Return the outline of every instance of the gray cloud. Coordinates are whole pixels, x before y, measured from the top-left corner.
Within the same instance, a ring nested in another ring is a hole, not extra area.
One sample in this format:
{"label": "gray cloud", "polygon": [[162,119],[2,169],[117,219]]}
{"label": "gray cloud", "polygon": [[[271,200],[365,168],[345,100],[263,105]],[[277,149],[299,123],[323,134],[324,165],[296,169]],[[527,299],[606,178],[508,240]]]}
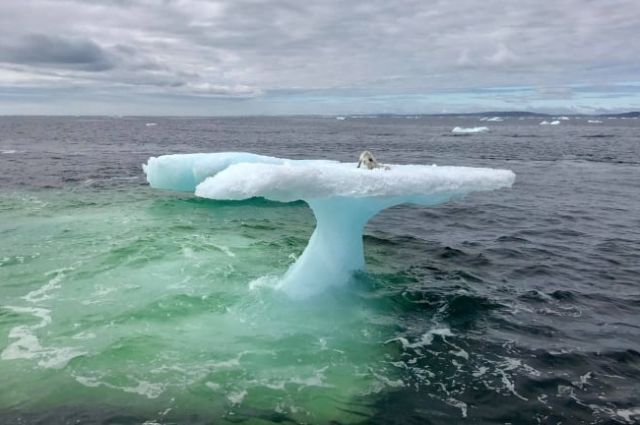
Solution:
{"label": "gray cloud", "polygon": [[469,92],[482,87],[530,86],[538,99],[576,100],[570,86],[589,85],[604,87],[616,83],[637,81],[640,68],[640,43],[633,42],[638,35],[637,24],[640,20],[640,3],[635,0],[557,0],[553,2],[492,0],[478,1],[370,0],[366,1],[230,0],[98,0],[90,2],[75,0],[3,0],[0,9],[0,87],[59,87],[82,88],[88,94],[123,89],[131,96],[154,95],[208,97],[268,98],[275,93],[281,103],[285,92],[299,97],[312,90],[316,96],[335,96],[363,93],[373,96]]}
{"label": "gray cloud", "polygon": [[77,69],[87,71],[103,71],[113,68],[112,64],[104,50],[98,45],[89,39],[77,38],[66,38],[41,34],[30,34],[14,40],[7,39],[0,43],[0,61],[17,64]]}

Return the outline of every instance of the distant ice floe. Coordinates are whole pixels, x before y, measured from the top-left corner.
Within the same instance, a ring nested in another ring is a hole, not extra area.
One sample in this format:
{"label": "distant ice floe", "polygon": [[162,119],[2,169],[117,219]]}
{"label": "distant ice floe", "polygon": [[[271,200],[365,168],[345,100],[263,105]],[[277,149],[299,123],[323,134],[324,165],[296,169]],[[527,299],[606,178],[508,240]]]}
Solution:
{"label": "distant ice floe", "polygon": [[593,124],[600,124],[603,122],[599,120],[588,120],[588,123]]}
{"label": "distant ice floe", "polygon": [[561,116],[556,118],[557,120],[566,121],[570,120],[570,118],[565,116]]}
{"label": "distant ice floe", "polygon": [[341,121],[347,120],[346,119],[346,117],[342,116],[336,116],[335,119]]}
{"label": "distant ice floe", "polygon": [[551,121],[551,122],[545,120],[541,122],[540,121],[540,125],[560,125],[560,121],[558,120]]}
{"label": "distant ice floe", "polygon": [[157,125],[157,123],[153,122],[149,122],[144,125],[147,127],[152,127]]}
{"label": "distant ice floe", "polygon": [[492,118],[487,118],[486,121],[491,122],[500,122],[504,121],[503,118],[499,117],[490,117]]}
{"label": "distant ice floe", "polygon": [[455,126],[451,131],[451,133],[456,134],[472,134],[481,133],[489,131],[489,128],[485,126],[476,127],[464,128],[466,127],[461,127]]}

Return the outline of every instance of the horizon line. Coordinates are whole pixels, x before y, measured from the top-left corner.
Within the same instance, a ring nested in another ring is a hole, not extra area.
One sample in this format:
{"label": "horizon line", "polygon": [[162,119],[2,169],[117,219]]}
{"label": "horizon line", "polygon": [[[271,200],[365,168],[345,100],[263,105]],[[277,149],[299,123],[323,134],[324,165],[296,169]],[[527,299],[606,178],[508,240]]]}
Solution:
{"label": "horizon line", "polygon": [[162,118],[236,118],[259,117],[325,117],[329,118],[338,117],[421,117],[448,116],[480,116],[484,115],[491,116],[513,117],[528,116],[569,116],[577,117],[579,116],[592,117],[623,116],[627,115],[640,116],[640,110],[631,110],[623,112],[607,113],[554,113],[514,110],[505,110],[501,111],[491,110],[486,111],[474,112],[452,112],[430,113],[391,113],[387,112],[369,113],[347,113],[341,114],[337,113],[325,114],[251,114],[229,115],[219,115],[213,114],[209,115],[171,114],[142,114],[138,115],[128,114],[73,114],[69,113],[53,114],[0,114],[1,118],[22,117],[69,117],[80,118],[84,117],[123,118],[147,118],[151,117]]}

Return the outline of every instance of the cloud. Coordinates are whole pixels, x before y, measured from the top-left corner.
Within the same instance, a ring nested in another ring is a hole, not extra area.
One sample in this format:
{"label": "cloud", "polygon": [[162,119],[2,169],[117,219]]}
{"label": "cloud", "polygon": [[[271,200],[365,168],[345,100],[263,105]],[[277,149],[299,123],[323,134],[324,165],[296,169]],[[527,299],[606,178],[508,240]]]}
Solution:
{"label": "cloud", "polygon": [[28,65],[37,67],[42,66],[56,68],[67,68],[85,71],[103,71],[113,68],[112,64],[104,50],[90,39],[78,38],[68,38],[38,34],[30,34],[13,40],[7,39],[0,43],[0,62]]}
{"label": "cloud", "polygon": [[503,65],[517,62],[519,59],[517,55],[516,55],[509,49],[503,44],[500,44],[495,52],[491,55],[486,58],[488,62],[498,65]]}
{"label": "cloud", "polygon": [[257,88],[245,85],[238,84],[234,85],[225,85],[205,83],[188,83],[186,87],[188,91],[194,94],[198,94],[210,96],[227,96],[250,97],[260,96],[263,92]]}
{"label": "cloud", "polygon": [[[161,2],[149,0],[4,0],[0,2],[0,87],[55,86],[84,91],[84,96],[98,100],[101,93],[123,89],[131,99],[148,95],[189,96],[202,100],[261,98],[266,112],[278,102],[278,109],[289,99],[291,113],[299,109],[298,99],[310,91],[327,98],[326,106],[337,96],[359,93],[363,96],[429,96],[446,90],[466,94],[470,106],[477,104],[472,98],[478,88],[506,86],[527,86],[542,99],[547,88],[560,92],[572,86],[585,85],[604,87],[636,80],[640,67],[640,44],[629,42],[637,37],[637,24],[640,20],[640,3],[635,0],[558,0],[554,2],[493,0],[424,1],[420,0],[317,1],[277,0],[165,0]],[[441,110],[443,105],[433,105],[434,110]],[[512,93],[512,100],[521,99]]]}

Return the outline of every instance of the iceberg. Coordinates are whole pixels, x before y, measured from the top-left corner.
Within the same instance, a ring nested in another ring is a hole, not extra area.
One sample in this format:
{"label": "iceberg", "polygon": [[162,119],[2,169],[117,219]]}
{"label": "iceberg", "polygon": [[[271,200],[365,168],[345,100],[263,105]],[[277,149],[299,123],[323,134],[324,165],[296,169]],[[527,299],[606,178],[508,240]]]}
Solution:
{"label": "iceberg", "polygon": [[374,216],[386,208],[405,203],[434,206],[476,191],[486,191],[510,187],[516,178],[511,170],[429,165],[388,165],[388,169],[381,168],[372,170],[357,168],[357,164],[325,160],[294,160],[237,152],[171,155],[150,158],[143,167],[150,185],[155,188],[194,192],[196,196],[218,200],[242,200],[259,197],[281,202],[304,201],[311,207],[316,219],[316,227],[303,253],[290,267],[279,283],[279,288],[294,298],[304,298],[320,292],[329,286],[343,284],[349,281],[354,272],[365,268],[362,236],[366,223]]}
{"label": "iceberg", "polygon": [[503,118],[499,117],[493,117],[486,119],[486,121],[491,122],[502,122],[503,120]]}
{"label": "iceberg", "polygon": [[551,121],[551,122],[545,120],[541,122],[540,121],[540,125],[560,125],[560,121],[558,120]]}
{"label": "iceberg", "polygon": [[456,134],[470,134],[481,133],[489,131],[489,128],[485,126],[475,127],[466,128],[464,127],[459,127],[457,126],[452,129],[451,133]]}

